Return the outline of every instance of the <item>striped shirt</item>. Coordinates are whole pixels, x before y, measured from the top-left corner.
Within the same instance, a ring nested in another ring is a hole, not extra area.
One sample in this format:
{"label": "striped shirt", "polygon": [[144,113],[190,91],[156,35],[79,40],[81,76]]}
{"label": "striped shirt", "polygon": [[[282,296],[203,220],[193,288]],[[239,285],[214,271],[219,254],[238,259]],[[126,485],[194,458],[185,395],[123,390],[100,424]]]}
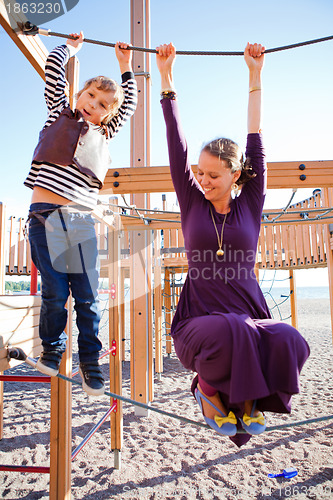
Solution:
{"label": "striped shirt", "polygon": [[[32,189],[37,186],[47,189],[74,202],[93,209],[96,205],[100,186],[100,182],[94,177],[83,173],[73,164],[65,167],[51,163],[33,161],[24,185]],[[47,58],[45,70],[45,98],[48,110],[48,118],[43,128],[50,126],[59,116],[65,107],[69,107],[69,102],[66,93],[67,82],[65,76],[65,66],[72,53],[72,47],[61,45],[53,50]],[[137,88],[133,73],[127,72],[122,75],[124,95],[124,100],[118,112],[107,125],[109,139],[112,139],[123,125],[133,114],[136,108],[137,100]]]}

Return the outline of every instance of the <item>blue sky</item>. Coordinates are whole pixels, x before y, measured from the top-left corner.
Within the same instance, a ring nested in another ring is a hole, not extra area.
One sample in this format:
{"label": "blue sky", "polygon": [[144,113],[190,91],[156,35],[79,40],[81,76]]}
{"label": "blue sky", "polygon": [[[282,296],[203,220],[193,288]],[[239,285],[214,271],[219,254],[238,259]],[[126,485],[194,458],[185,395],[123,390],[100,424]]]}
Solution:
{"label": "blue sky", "polygon": [[[256,3],[244,1],[200,0],[170,0],[166,3],[159,0],[150,0],[151,47],[171,41],[181,50],[225,50],[242,51],[248,41],[262,43],[269,48],[333,35],[333,0],[285,0]],[[333,40],[317,44],[267,55],[263,74],[264,90],[263,94],[264,106],[263,129],[268,161],[309,160],[332,160],[333,114],[332,84],[333,80]],[[178,56],[175,65],[175,79],[183,125],[189,146],[191,161],[195,164],[203,142],[218,136],[231,137],[243,147],[245,143],[248,81],[247,68],[241,56]],[[0,40],[2,64],[1,81],[2,109],[0,162],[3,178],[0,189],[0,200],[8,205],[8,214],[25,216],[29,205],[31,193],[23,184],[38,137],[46,117],[46,109],[43,97],[43,82],[1,27]],[[130,41],[130,1],[98,0],[80,0],[79,4],[67,14],[42,26],[53,31],[67,33],[82,29],[86,37],[114,42],[118,40]],[[80,85],[88,78],[97,74],[105,74],[121,81],[114,49],[86,44],[78,55],[80,60]],[[166,165],[168,161],[164,127],[159,101],[160,82],[153,55],[151,61],[152,105],[151,109],[152,135],[151,165]],[[114,166],[129,166],[129,125],[114,140],[110,148]],[[290,190],[268,193],[266,207],[283,207],[290,197]],[[41,37],[48,50],[66,41],[62,39]],[[296,201],[307,197],[312,191],[297,192]],[[159,196],[154,202],[154,207],[160,203]]]}

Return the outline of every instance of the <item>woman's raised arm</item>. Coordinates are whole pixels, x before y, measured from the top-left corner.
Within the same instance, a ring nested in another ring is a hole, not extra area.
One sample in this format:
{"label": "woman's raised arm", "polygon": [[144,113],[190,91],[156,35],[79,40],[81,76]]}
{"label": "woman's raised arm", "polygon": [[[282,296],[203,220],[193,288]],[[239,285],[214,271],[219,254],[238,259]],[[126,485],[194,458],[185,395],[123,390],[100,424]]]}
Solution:
{"label": "woman's raised arm", "polygon": [[249,90],[248,113],[248,133],[259,133],[261,126],[261,99],[262,87],[261,74],[264,62],[264,55],[265,47],[259,44],[252,44],[248,43],[244,52],[244,58],[249,70]]}

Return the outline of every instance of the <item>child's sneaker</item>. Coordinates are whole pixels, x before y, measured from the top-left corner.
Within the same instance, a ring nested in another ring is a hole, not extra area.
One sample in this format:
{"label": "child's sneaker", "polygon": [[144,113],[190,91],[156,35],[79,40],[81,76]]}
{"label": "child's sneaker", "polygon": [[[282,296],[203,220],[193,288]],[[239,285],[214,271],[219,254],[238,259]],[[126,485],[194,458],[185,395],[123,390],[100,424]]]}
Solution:
{"label": "child's sneaker", "polygon": [[36,367],[40,372],[46,375],[53,376],[57,376],[59,372],[60,365],[62,357],[62,352],[58,350],[52,350],[48,351],[43,351],[39,358],[37,362]]}
{"label": "child's sneaker", "polygon": [[105,388],[104,381],[98,361],[92,361],[90,362],[81,362],[79,366],[79,372],[82,378],[82,387],[85,392],[89,395],[96,396],[104,394]]}

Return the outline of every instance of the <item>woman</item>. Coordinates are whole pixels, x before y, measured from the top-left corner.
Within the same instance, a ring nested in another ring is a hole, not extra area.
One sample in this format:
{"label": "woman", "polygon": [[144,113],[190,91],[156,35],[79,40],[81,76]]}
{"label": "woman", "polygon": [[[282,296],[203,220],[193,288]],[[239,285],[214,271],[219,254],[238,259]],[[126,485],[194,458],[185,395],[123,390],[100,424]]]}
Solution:
{"label": "woman", "polygon": [[[157,47],[157,64],[161,77],[161,102],[166,125],[171,174],[181,211],[182,224],[189,269],[171,329],[176,352],[183,365],[197,373],[192,385],[192,391],[208,425],[221,434],[227,435],[239,446],[247,442],[251,435],[263,433],[267,425],[263,411],[286,413],[291,411],[291,395],[299,392],[299,377],[300,371],[309,354],[309,347],[299,332],[290,325],[272,320],[266,303],[254,273],[255,258],[266,188],[266,165],[260,130],[261,112],[261,76],[264,60],[264,47],[258,44],[247,44],[244,55],[249,71],[248,134],[245,162],[238,145],[228,139],[217,139],[206,145],[200,154],[196,179],[191,170],[186,143],[180,124],[172,71],[176,51],[172,44]],[[244,429],[246,433],[235,436],[237,429]]]}

